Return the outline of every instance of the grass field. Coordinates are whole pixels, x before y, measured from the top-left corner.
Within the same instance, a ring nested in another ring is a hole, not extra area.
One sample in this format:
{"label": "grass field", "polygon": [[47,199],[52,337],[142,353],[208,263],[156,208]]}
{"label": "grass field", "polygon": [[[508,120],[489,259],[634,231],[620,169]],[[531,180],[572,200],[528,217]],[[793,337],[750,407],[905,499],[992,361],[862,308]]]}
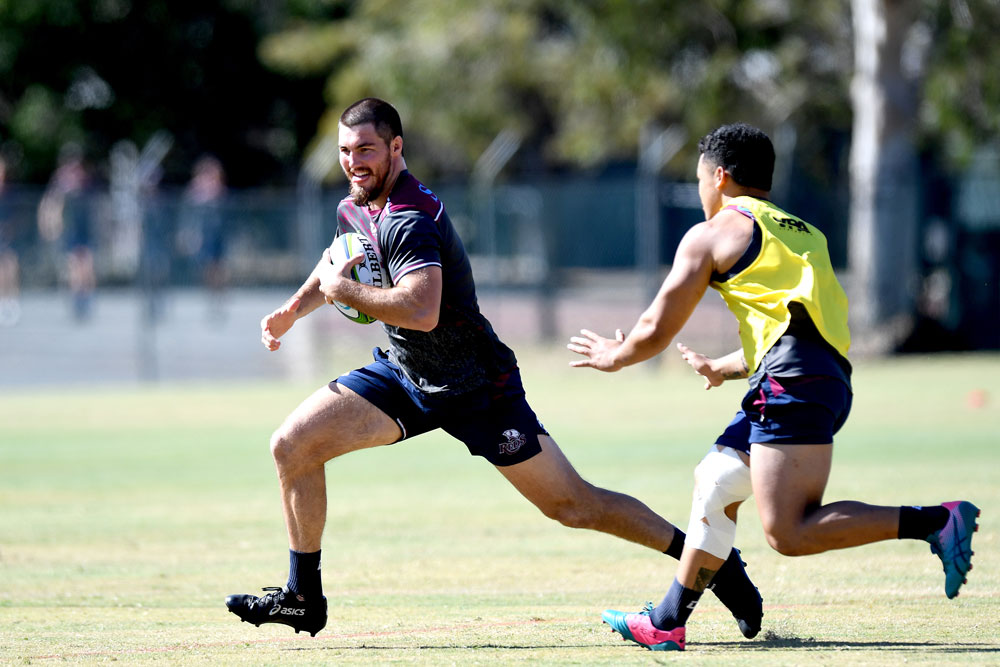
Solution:
{"label": "grass field", "polygon": [[[662,596],[674,573],[674,560],[605,535],[567,529],[542,517],[489,466],[443,435],[429,434],[399,446],[357,453],[328,464],[329,518],[324,543],[325,590],[330,602],[330,623],[315,639],[281,626],[251,627],[224,610],[224,595],[285,583],[287,547],[267,442],[272,429],[316,385],[264,384],[173,386],[0,394],[0,662],[18,664],[80,663],[263,664],[375,663],[476,664],[500,663],[801,665],[806,664],[1000,664],[1000,439],[1000,355],[910,358],[857,365],[853,417],[838,438],[827,500],[854,498],[878,504],[929,504],[966,497],[983,508],[973,571],[958,600],[945,599],[940,565],[922,542],[895,541],[801,559],[785,558],[767,548],[751,501],[744,510],[737,539],[765,601],[764,631],[747,642],[715,597],[708,594],[688,624],[688,650],[681,654],[654,654],[618,640],[599,620],[604,607],[631,609]],[[692,469],[734,410],[744,383],[704,392],[698,379],[676,362],[609,375],[565,368],[568,352],[520,351],[530,401],[566,453],[590,482],[635,495],[682,527],[687,521]],[[365,362],[361,353],[336,360],[339,369]]]}

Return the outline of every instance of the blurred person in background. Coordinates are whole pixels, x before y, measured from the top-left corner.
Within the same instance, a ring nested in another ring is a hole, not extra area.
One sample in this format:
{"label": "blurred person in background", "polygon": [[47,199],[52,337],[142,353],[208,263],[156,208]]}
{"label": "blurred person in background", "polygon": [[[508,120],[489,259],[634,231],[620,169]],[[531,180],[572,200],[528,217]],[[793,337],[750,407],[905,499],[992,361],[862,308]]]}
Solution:
{"label": "blurred person in background", "polygon": [[164,313],[165,301],[162,294],[170,282],[171,244],[171,221],[161,197],[160,185],[163,171],[158,167],[149,171],[144,180],[139,184],[142,216],[142,229],[140,253],[139,284],[145,293],[146,309],[146,317],[149,322],[159,321]]}
{"label": "blurred person in background", "polygon": [[216,319],[224,317],[224,292],[227,282],[227,275],[225,263],[226,242],[224,224],[223,206],[227,191],[224,167],[220,160],[213,155],[203,155],[196,162],[192,170],[192,176],[183,194],[177,233],[177,245],[180,256],[193,260],[203,286],[209,291],[209,314]]}
{"label": "blurred person in background", "polygon": [[0,326],[13,326],[19,321],[21,312],[20,297],[20,267],[18,253],[14,245],[15,230],[12,207],[9,202],[9,193],[7,185],[8,166],[5,158],[0,155]]}
{"label": "blurred person in background", "polygon": [[93,294],[96,288],[90,190],[91,178],[82,148],[78,144],[70,143],[63,146],[60,152],[57,166],[39,204],[38,219],[40,236],[47,241],[62,244],[66,260],[65,271],[60,271],[66,278],[71,294],[73,318],[79,322],[89,319],[92,309]]}

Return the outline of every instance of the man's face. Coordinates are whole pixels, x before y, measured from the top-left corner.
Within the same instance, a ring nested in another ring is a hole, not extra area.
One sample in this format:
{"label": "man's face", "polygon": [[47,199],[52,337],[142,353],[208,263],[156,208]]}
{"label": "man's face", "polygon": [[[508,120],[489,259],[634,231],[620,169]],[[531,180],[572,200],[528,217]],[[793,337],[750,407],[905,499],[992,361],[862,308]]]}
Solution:
{"label": "man's face", "polygon": [[697,169],[699,195],[706,221],[710,219],[722,208],[722,197],[718,187],[719,181],[718,167],[712,167],[705,159],[704,155],[700,154]]}
{"label": "man's face", "polygon": [[353,202],[360,207],[380,198],[386,186],[386,180],[391,168],[391,154],[390,147],[377,133],[373,124],[368,123],[351,128],[343,125],[339,125],[339,138],[340,164],[349,181],[350,191]]}

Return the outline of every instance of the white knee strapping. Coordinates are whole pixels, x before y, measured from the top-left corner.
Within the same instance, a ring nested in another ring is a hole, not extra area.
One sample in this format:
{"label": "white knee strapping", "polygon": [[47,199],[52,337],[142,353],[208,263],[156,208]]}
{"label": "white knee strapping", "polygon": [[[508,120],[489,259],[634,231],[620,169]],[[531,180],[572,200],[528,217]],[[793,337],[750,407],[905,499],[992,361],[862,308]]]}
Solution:
{"label": "white knee strapping", "polygon": [[685,545],[704,551],[720,559],[727,559],[735,541],[736,523],[723,512],[727,506],[747,499],[752,493],[749,467],[744,464],[734,449],[726,448],[720,452],[713,447],[695,469],[695,485],[691,513]]}

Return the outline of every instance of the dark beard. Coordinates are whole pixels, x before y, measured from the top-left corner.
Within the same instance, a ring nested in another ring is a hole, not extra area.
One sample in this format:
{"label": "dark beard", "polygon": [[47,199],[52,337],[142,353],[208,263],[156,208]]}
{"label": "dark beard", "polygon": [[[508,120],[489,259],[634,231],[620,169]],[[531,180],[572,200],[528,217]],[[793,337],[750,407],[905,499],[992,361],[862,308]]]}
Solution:
{"label": "dark beard", "polygon": [[349,188],[349,194],[351,195],[353,203],[357,206],[366,206],[373,199],[377,199],[381,191],[381,187],[379,187],[379,192],[377,193],[354,184],[351,184]]}
{"label": "dark beard", "polygon": [[373,188],[369,190],[355,184],[351,183],[349,187],[349,193],[355,206],[367,206],[372,200],[376,200],[384,193],[390,165],[389,161],[387,158],[383,165],[382,179],[376,181]]}

